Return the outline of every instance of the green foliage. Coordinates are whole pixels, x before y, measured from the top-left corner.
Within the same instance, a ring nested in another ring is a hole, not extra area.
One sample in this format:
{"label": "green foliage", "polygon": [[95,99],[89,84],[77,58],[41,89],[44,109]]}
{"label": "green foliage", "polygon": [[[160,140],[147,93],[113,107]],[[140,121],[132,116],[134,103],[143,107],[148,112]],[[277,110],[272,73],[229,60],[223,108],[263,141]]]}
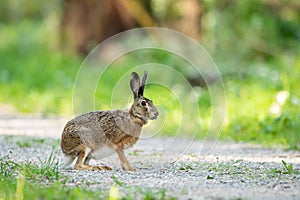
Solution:
{"label": "green foliage", "polygon": [[42,138],[27,137],[12,135],[8,135],[4,136],[5,143],[17,144],[18,146],[19,147],[24,148],[36,146],[40,146],[44,144],[51,146],[54,148],[56,147],[59,142],[59,140],[58,139],[54,139],[46,138],[48,139]]}
{"label": "green foliage", "polygon": [[287,175],[293,175],[300,174],[300,170],[298,169],[294,169],[293,165],[291,164],[287,164],[286,161],[282,160],[282,168],[277,168],[270,170],[269,174],[270,173],[273,174],[274,177],[282,176]]}
{"label": "green foliage", "polygon": [[1,0],[0,5],[0,22],[11,23],[17,23],[25,18],[26,19],[34,20],[35,21],[39,21],[42,19],[47,17],[55,12],[59,12],[61,8],[62,5],[60,0],[54,0],[50,2],[52,3],[46,3],[42,1],[30,0]]}
{"label": "green foliage", "polygon": [[119,186],[123,186],[126,184],[122,182],[117,178],[117,177],[113,175],[112,178],[115,184],[115,185]]}
{"label": "green foliage", "polygon": [[296,174],[300,174],[300,171],[298,170],[296,170],[294,169],[292,164],[288,164],[283,160],[282,159],[282,164],[284,168],[281,173],[284,174],[289,174],[291,175]]}
{"label": "green foliage", "polygon": [[[58,170],[58,161],[53,151],[46,160],[39,160],[39,164],[28,162],[20,164],[6,157],[0,158],[0,198],[3,199],[66,199],[108,199],[106,198],[113,199],[109,195],[107,190],[94,191],[85,189],[78,186],[74,187],[66,187],[67,179],[60,174]],[[145,187],[136,187],[130,186],[119,180],[116,176],[111,176],[115,184],[114,186],[123,191],[117,194],[118,199],[136,199],[136,198],[148,200],[149,199],[175,199],[166,196],[166,190],[164,189],[153,190]]]}
{"label": "green foliage", "polygon": [[[34,180],[32,179],[41,180],[40,176],[42,176],[43,177],[47,180],[57,180],[59,179],[58,164],[59,164],[57,159],[55,159],[54,154],[54,152],[52,152],[47,160],[41,160],[39,157],[40,165],[34,164],[28,167],[24,167],[28,170],[27,173],[33,175],[33,176],[29,179]],[[34,174],[38,174],[39,176],[34,176],[34,175]]]}
{"label": "green foliage", "polygon": [[195,168],[191,165],[188,164],[184,165],[183,165],[179,167],[179,170],[186,171],[192,170]]}
{"label": "green foliage", "polygon": [[50,185],[40,184],[34,184],[27,180],[22,179],[21,174],[18,178],[14,179],[0,176],[1,181],[0,184],[0,198],[5,200],[6,199],[14,199],[19,197],[23,197],[23,199],[83,199],[81,198],[88,199],[94,199],[105,198],[104,193],[91,191],[85,189],[74,187],[76,188],[71,188],[63,187],[63,183],[56,182]]}
{"label": "green foliage", "polygon": [[47,160],[39,160],[40,162],[39,164],[35,163],[27,162],[28,163],[19,164],[7,158],[0,158],[0,163],[1,175],[5,177],[12,178],[14,178],[16,175],[21,174],[27,179],[39,181],[44,180],[57,180],[61,177],[59,177],[58,168],[58,161],[55,157],[53,152],[52,152]]}
{"label": "green foliage", "polygon": [[50,45],[54,44],[55,32],[47,29],[47,24],[36,23],[31,21],[23,21],[16,25],[6,25],[4,28],[0,28],[0,58],[1,62],[0,75],[0,89],[2,92],[0,99],[1,102],[8,102],[14,105],[19,110],[23,112],[32,112],[44,114],[50,114],[71,113],[71,107],[70,102],[72,91],[72,87],[77,68],[80,64],[80,59],[56,50],[58,48]]}
{"label": "green foliage", "polygon": [[248,0],[244,1],[227,0],[223,1],[213,0],[203,2],[204,11],[203,22],[203,34],[204,40],[208,47],[211,46],[215,59],[221,67],[223,72],[230,73],[238,71],[241,73],[252,73],[251,67],[248,61],[252,62],[271,62],[283,54],[290,54],[295,52],[300,41],[299,34],[300,29],[299,22],[300,18],[298,13],[299,5],[296,0],[282,1],[255,0],[253,1]]}
{"label": "green foliage", "polygon": [[16,144],[20,147],[32,147],[34,145],[39,144],[43,144],[45,141],[45,139],[36,139],[32,138],[28,139],[27,138],[25,139],[21,139],[17,141],[16,140]]}
{"label": "green foliage", "polygon": [[[222,73],[226,90],[226,108],[227,114],[221,139],[262,143],[268,145],[279,144],[287,148],[299,149],[300,139],[300,117],[299,112],[300,96],[299,79],[300,75],[299,38],[299,18],[297,1],[270,1],[266,0],[244,1],[225,0],[227,1],[208,0],[210,1],[201,1],[203,10],[202,21],[203,29],[202,42],[212,56]],[[61,51],[59,45],[59,17],[61,10],[61,5],[59,1],[55,1],[51,4],[29,0],[25,0],[20,3],[16,1],[2,0],[0,8],[0,58],[1,62],[0,75],[0,103],[11,104],[20,112],[48,115],[72,115],[72,96],[73,84],[78,70],[82,62],[82,58]],[[186,76],[194,74],[184,66],[188,66],[186,62],[167,52],[162,51],[153,53],[149,50],[145,50],[125,59],[121,58],[113,63],[105,72],[99,83],[95,93],[96,109],[124,108],[128,103],[128,98],[116,98],[111,95],[116,83],[129,68],[154,61],[170,66]],[[169,89],[155,85],[149,84],[146,89],[145,94],[156,103],[164,107],[166,120],[160,134],[174,136],[181,125],[181,106],[177,98]],[[201,126],[197,134],[197,138],[203,138],[210,125],[212,109],[210,93],[204,88],[200,88],[198,102],[201,118]],[[156,7],[163,6],[167,2],[156,5],[152,12],[162,12],[165,8]],[[283,103],[277,101],[281,94],[288,94]],[[30,147],[30,142],[20,142],[19,147]],[[127,96],[130,91],[127,84],[119,91],[125,91]],[[196,134],[192,131],[187,130],[185,135],[190,136]],[[178,15],[172,10],[172,17]]]}
{"label": "green foliage", "polygon": [[28,141],[18,141],[16,144],[20,147],[31,147],[32,146],[30,142]]}
{"label": "green foliage", "polygon": [[[162,189],[154,190],[144,187],[138,186],[132,186],[128,185],[121,181],[115,176],[113,174],[112,178],[113,180],[115,185],[112,185],[111,190],[111,191],[115,191],[112,193],[117,193],[115,195],[121,199],[131,200],[138,199],[150,200],[155,199],[161,200],[166,199],[176,199],[173,197],[167,197],[166,194],[166,190],[161,188]],[[119,190],[122,191],[123,191],[123,195],[119,195]],[[109,197],[109,199],[114,199],[111,197]],[[113,195],[109,194],[112,196],[114,196]]]}
{"label": "green foliage", "polygon": [[4,158],[0,158],[0,172],[2,176],[7,177],[13,177],[14,174],[16,170],[20,169],[21,167],[22,166],[17,163],[10,160],[8,160]]}
{"label": "green foliage", "polygon": [[214,177],[209,175],[207,175],[206,179],[209,180],[215,179],[214,178]]}

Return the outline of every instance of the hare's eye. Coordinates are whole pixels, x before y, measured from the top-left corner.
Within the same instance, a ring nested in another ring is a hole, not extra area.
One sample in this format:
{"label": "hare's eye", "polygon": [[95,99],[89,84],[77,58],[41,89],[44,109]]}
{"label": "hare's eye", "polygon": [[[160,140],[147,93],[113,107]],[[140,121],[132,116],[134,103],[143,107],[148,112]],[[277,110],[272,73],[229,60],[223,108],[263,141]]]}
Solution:
{"label": "hare's eye", "polygon": [[144,106],[146,106],[146,101],[141,101],[141,105]]}

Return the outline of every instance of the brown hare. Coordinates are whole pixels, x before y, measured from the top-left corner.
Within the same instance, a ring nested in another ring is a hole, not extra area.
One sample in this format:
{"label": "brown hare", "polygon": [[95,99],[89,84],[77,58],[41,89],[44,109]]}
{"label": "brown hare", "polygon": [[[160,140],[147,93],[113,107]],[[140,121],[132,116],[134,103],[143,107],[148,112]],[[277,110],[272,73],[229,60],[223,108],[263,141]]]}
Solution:
{"label": "brown hare", "polygon": [[159,113],[151,100],[143,96],[145,84],[147,77],[147,73],[145,70],[141,83],[138,75],[135,71],[131,74],[130,87],[134,97],[134,101],[130,108],[126,110],[116,110],[94,111],[80,115],[67,122],[62,133],[61,140],[61,148],[66,158],[62,166],[63,168],[67,167],[77,158],[74,168],[78,170],[111,170],[111,168],[107,166],[92,166],[88,164],[91,159],[100,159],[105,156],[105,150],[109,149],[117,153],[122,169],[131,171],[135,170],[129,163],[123,151],[136,143],[140,136],[143,125],[147,123],[148,119],[152,120],[156,119]]}

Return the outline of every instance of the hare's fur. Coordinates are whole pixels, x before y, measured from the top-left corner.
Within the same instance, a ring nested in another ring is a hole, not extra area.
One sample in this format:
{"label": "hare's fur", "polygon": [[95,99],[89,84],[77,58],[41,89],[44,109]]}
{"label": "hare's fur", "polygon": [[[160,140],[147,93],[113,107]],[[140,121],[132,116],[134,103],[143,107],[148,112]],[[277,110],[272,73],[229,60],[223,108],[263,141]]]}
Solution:
{"label": "hare's fur", "polygon": [[114,151],[118,154],[121,166],[124,170],[135,170],[130,165],[124,153],[124,150],[134,145],[139,139],[143,125],[147,123],[148,119],[154,119],[158,116],[158,112],[151,100],[143,97],[143,92],[147,74],[145,71],[141,85],[137,74],[133,71],[131,78],[130,86],[134,96],[134,101],[129,110],[95,111],[80,115],[72,119],[66,124],[61,137],[61,147],[66,159],[63,167],[69,166],[77,157],[74,169],[85,170],[111,170],[111,168],[107,166],[90,166],[88,162],[92,159],[99,159],[105,156],[104,149]]}

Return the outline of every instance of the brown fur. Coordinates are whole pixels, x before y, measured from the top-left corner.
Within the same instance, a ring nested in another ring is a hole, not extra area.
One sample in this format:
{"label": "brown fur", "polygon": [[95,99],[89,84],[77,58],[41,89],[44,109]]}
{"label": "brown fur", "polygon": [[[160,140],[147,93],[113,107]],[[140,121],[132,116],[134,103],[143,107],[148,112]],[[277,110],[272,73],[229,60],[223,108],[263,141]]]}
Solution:
{"label": "brown fur", "polygon": [[[158,116],[158,112],[151,100],[147,99],[137,92],[139,88],[144,86],[139,84],[139,77],[134,75],[131,79],[131,82],[134,82],[131,88],[134,93],[135,97],[133,105],[127,110],[99,111],[94,111],[75,117],[66,124],[61,137],[61,147],[64,154],[69,160],[64,164],[69,165],[77,156],[77,160],[75,165],[75,169],[84,170],[110,170],[111,168],[107,166],[90,166],[89,162],[104,146],[108,147],[117,153],[123,169],[126,170],[135,170],[130,165],[124,153],[124,150],[133,146],[139,139],[143,125],[147,123],[148,119],[154,119]],[[144,73],[143,82],[144,84],[147,77]],[[141,90],[143,93],[143,87]]]}

